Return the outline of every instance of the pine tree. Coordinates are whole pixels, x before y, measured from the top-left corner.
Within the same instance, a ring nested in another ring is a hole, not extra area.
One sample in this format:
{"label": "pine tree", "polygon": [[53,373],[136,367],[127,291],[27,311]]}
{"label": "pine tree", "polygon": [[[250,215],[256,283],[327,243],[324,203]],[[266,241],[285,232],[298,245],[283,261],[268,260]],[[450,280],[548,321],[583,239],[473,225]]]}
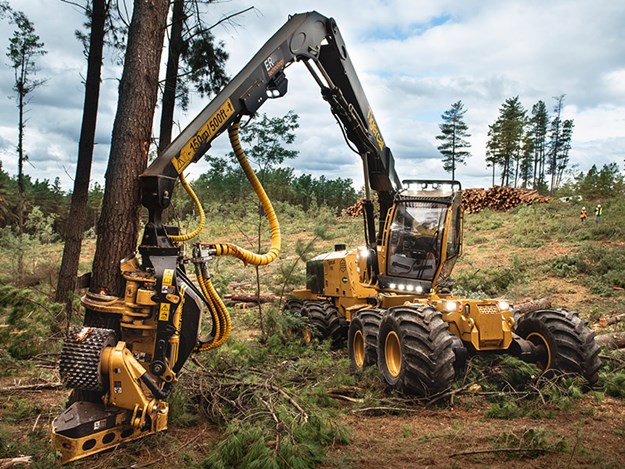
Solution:
{"label": "pine tree", "polygon": [[[165,81],[163,91],[158,150],[162,151],[171,142],[176,102],[185,111],[189,102],[190,85],[193,85],[202,97],[209,96],[218,91],[226,85],[229,79],[225,70],[225,65],[228,55],[224,48],[224,42],[217,42],[210,31],[215,25],[207,26],[203,23],[199,0],[174,0],[172,4],[171,25],[169,29],[169,42]],[[227,17],[237,16],[240,12]]]}
{"label": "pine tree", "polygon": [[562,132],[560,138],[560,145],[557,158],[556,175],[556,187],[559,187],[562,181],[563,175],[569,163],[569,153],[571,146],[572,134],[574,126],[573,120],[568,119],[563,121],[562,126]]}
{"label": "pine tree", "polygon": [[524,109],[517,96],[506,100],[500,109],[500,114],[496,121],[489,128],[487,146],[487,161],[491,164],[501,166],[501,185],[510,186],[510,180],[518,177],[519,162],[523,156],[522,147],[526,122],[526,110]]}
{"label": "pine tree", "polygon": [[444,170],[451,173],[453,179],[455,179],[455,173],[457,165],[462,164],[466,164],[465,159],[471,156],[470,152],[466,150],[472,145],[465,139],[471,136],[468,132],[468,127],[464,121],[464,116],[466,112],[462,101],[458,101],[452,104],[451,108],[442,114],[443,123],[439,125],[441,132],[435,139],[443,141],[437,148],[443,156],[443,166]]}
{"label": "pine tree", "polygon": [[571,146],[572,132],[574,125],[573,120],[562,120],[562,113],[565,95],[561,95],[554,98],[556,102],[554,106],[554,117],[551,122],[549,130],[548,156],[549,156],[548,172],[551,176],[550,189],[552,193],[559,185],[562,175],[568,164],[569,158],[568,154]]}
{"label": "pine tree", "polygon": [[18,109],[18,143],[17,147],[18,165],[18,205],[17,210],[19,234],[18,271],[18,281],[21,281],[23,270],[23,248],[22,244],[24,228],[24,177],[23,164],[28,158],[24,151],[25,112],[30,99],[29,95],[36,89],[45,83],[45,81],[32,79],[37,71],[35,59],[48,53],[43,49],[44,44],[36,33],[32,22],[27,18],[23,12],[11,11],[5,3],[1,11],[11,13],[11,23],[15,24],[17,28],[10,39],[7,55],[14,71],[14,84],[13,88]]}
{"label": "pine tree", "polygon": [[[83,107],[83,112],[74,185],[71,201],[69,216],[70,223],[67,223],[65,230],[65,241],[55,296],[55,302],[64,303],[68,317],[71,312],[71,294],[75,288],[84,229],[87,215],[89,192],[89,185],[93,155],[100,91],[102,61],[106,30],[105,26],[111,5],[111,0],[94,0],[85,6],[85,13],[89,20],[90,35],[88,40],[87,69]],[[81,33],[77,33],[79,39],[83,39]]]}
{"label": "pine tree", "polygon": [[93,275],[90,288],[92,292],[121,296],[123,292],[123,281],[119,268],[120,260],[132,254],[136,248],[139,234],[140,210],[140,184],[138,176],[146,169],[151,136],[152,124],[158,91],[158,75],[168,10],[168,0],[135,0],[125,56],[125,61],[119,88],[118,106],[113,128],[110,155],[105,177],[106,181],[102,210],[97,226],[98,234],[93,265]]}
{"label": "pine tree", "polygon": [[544,101],[540,100],[532,107],[532,114],[530,120],[530,132],[532,136],[534,153],[533,170],[533,189],[541,189],[545,184],[545,162],[547,139],[547,133],[549,122],[549,115]]}

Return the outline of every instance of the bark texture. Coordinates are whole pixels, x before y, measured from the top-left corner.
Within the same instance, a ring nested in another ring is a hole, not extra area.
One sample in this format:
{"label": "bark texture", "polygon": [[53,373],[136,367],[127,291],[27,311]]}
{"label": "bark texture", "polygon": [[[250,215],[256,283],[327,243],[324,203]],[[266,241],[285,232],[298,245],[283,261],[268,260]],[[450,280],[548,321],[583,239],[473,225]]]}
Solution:
{"label": "bark texture", "polygon": [[91,292],[105,293],[120,296],[123,289],[123,282],[119,268],[119,261],[136,251],[140,218],[140,189],[139,176],[146,168],[150,143],[153,116],[158,92],[158,76],[168,9],[168,0],[135,0],[133,14],[128,36],[128,42],[123,73],[120,83],[117,112],[114,123],[110,156],[106,174],[106,183],[102,211],[97,227],[98,233],[91,286]]}
{"label": "bark texture", "polygon": [[65,242],[55,297],[55,301],[66,305],[66,312],[71,312],[71,294],[75,289],[88,201],[90,176],[92,163],[99,99],[107,4],[107,0],[93,0],[90,39],[88,57],[87,76],[85,84],[85,96],[75,179],[68,220],[65,231]]}

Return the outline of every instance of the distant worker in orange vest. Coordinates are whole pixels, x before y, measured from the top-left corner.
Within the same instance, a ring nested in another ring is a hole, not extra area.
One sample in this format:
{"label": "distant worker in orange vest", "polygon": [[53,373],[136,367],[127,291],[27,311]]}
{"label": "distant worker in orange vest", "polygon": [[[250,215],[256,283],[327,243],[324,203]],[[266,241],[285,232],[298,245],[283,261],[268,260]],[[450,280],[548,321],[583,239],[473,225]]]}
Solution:
{"label": "distant worker in orange vest", "polygon": [[596,223],[599,223],[602,213],[603,210],[600,204],[599,203],[595,209],[595,219]]}
{"label": "distant worker in orange vest", "polygon": [[586,221],[587,217],[587,212],[585,207],[583,207],[580,213],[580,219],[582,223]]}

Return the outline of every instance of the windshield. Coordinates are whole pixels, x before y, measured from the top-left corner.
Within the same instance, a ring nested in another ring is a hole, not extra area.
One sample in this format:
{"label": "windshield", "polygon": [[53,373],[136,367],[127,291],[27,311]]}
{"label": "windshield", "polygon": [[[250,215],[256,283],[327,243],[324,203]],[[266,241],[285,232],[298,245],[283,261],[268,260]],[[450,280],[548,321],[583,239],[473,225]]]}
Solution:
{"label": "windshield", "polygon": [[390,245],[390,259],[388,271],[390,275],[397,275],[426,280],[432,280],[440,261],[441,243],[448,207],[445,205],[427,202],[408,202],[398,207],[391,226]]}

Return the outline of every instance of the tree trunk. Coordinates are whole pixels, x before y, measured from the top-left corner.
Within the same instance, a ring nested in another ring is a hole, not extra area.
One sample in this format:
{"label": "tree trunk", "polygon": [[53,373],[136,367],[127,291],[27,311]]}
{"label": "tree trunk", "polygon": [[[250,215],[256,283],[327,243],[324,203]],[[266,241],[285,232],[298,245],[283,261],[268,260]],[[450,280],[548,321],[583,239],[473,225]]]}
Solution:
{"label": "tree trunk", "polygon": [[24,159],[23,148],[24,124],[24,95],[22,87],[18,93],[18,109],[19,113],[18,134],[18,194],[17,213],[18,211],[18,248],[17,271],[17,283],[21,284],[23,277],[23,266],[24,248],[23,244],[24,224],[24,186],[23,163]]}
{"label": "tree trunk", "polygon": [[158,150],[161,152],[168,146],[171,141],[175,107],[178,76],[179,62],[182,49],[182,34],[185,17],[184,8],[184,0],[173,0],[172,23],[170,34],[164,91],[163,90]]}
{"label": "tree trunk", "polygon": [[150,143],[152,122],[157,98],[159,69],[168,9],[168,0],[135,0],[133,14],[130,26],[123,74],[120,82],[118,104],[113,130],[111,149],[106,175],[106,183],[102,211],[98,223],[98,235],[90,290],[97,293],[102,292],[120,297],[124,288],[119,266],[120,260],[134,253],[137,245],[140,216],[140,189],[139,176],[146,168]]}
{"label": "tree trunk", "polygon": [[55,302],[64,303],[69,322],[71,310],[71,294],[75,288],[87,209],[89,190],[89,185],[97,118],[101,77],[102,59],[105,30],[105,20],[107,12],[107,0],[93,0],[90,39],[82,123],[79,143],[77,165],[68,221],[65,232],[65,242],[55,297]]}

